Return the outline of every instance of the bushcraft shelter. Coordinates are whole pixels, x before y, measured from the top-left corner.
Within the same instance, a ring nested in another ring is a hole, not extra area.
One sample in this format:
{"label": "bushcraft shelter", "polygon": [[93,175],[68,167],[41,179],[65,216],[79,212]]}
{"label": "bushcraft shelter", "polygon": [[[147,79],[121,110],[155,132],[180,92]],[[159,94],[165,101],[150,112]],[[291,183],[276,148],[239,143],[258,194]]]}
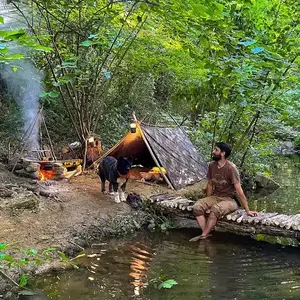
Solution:
{"label": "bushcraft shelter", "polygon": [[162,167],[166,170],[166,180],[170,187],[175,189],[179,189],[189,185],[200,181],[206,177],[207,169],[207,163],[202,154],[199,153],[184,132],[180,127],[167,127],[152,125],[136,122],[136,132],[131,132],[122,138],[118,143],[105,153],[102,157],[108,156],[112,156],[116,158],[123,156],[130,156],[134,158],[134,165],[141,165],[149,169],[155,166]]}

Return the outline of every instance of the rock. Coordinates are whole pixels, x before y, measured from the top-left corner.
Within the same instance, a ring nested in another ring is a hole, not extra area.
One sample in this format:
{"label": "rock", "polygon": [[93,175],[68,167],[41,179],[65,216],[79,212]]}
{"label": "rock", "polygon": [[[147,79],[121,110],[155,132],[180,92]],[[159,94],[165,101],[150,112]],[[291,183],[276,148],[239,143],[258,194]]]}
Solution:
{"label": "rock", "polygon": [[16,164],[14,163],[8,163],[10,164],[6,165],[6,168],[10,171],[12,171],[14,168],[14,171],[23,169],[23,167],[24,167],[22,163],[18,162]]}
{"label": "rock", "polygon": [[6,202],[6,206],[13,210],[20,209],[24,209],[35,210],[37,209],[39,204],[39,200],[38,197],[31,192],[29,192],[25,194],[19,194],[17,197],[13,198]]}
{"label": "rock", "polygon": [[139,195],[133,192],[129,193],[126,199],[126,202],[134,209],[140,209],[142,206],[142,201]]}
{"label": "rock", "polygon": [[46,300],[48,299],[44,293],[40,291],[35,292],[27,290],[20,292],[18,296],[18,300]]}
{"label": "rock", "polygon": [[280,186],[280,185],[272,179],[260,173],[257,173],[255,177],[255,179],[256,187],[261,188],[267,189],[273,191],[281,187]]}
{"label": "rock", "polygon": [[30,164],[26,167],[25,168],[26,171],[30,173],[33,172],[38,172],[36,171],[40,170],[40,164],[38,163],[32,163]]}
{"label": "rock", "polygon": [[1,187],[0,185],[0,198],[2,197],[7,198],[5,197],[10,197],[12,196],[14,192],[11,190],[4,187]]}
{"label": "rock", "polygon": [[38,171],[34,172],[28,172],[24,169],[19,170],[15,171],[15,174],[22,177],[25,177],[33,179],[38,179],[39,177],[39,173]]}
{"label": "rock", "polygon": [[67,173],[67,169],[63,167],[53,167],[54,172],[55,170],[55,175],[63,175]]}

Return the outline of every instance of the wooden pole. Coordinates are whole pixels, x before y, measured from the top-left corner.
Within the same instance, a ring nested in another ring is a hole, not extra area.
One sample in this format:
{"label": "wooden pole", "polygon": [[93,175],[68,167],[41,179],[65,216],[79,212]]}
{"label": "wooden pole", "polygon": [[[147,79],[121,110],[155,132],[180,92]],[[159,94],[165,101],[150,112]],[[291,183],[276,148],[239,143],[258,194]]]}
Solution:
{"label": "wooden pole", "polygon": [[[155,163],[159,169],[161,174],[169,186],[172,190],[176,190],[175,189],[170,181],[165,174],[162,169],[162,166],[160,166],[159,162],[154,153],[143,132],[142,129],[136,119],[135,120],[137,123],[137,128],[140,130],[141,134],[142,137],[153,159]],[[135,116],[133,112],[134,118]]]}
{"label": "wooden pole", "polygon": [[56,162],[56,160],[57,160],[55,155],[52,142],[48,131],[46,123],[44,117],[42,113],[42,108],[41,110],[41,117],[46,131],[48,139],[50,146],[52,156]]}

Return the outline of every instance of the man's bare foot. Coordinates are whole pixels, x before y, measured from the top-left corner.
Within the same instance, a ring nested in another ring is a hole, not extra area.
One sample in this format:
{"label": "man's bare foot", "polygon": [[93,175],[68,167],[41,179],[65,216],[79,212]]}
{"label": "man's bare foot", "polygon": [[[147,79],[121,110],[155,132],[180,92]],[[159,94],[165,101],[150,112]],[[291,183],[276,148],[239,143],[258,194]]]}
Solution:
{"label": "man's bare foot", "polygon": [[211,236],[211,234],[207,234],[209,235],[200,235],[193,238],[188,241],[192,242],[197,242],[197,241],[205,239]]}

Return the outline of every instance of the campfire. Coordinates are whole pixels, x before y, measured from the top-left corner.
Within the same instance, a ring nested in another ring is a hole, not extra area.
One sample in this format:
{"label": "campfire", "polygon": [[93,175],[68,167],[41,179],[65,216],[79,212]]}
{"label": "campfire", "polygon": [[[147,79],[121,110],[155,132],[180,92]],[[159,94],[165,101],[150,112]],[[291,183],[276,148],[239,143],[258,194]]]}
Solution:
{"label": "campfire", "polygon": [[55,171],[53,170],[39,170],[39,174],[38,179],[41,181],[49,180],[53,180],[54,179]]}
{"label": "campfire", "polygon": [[78,159],[63,161],[36,161],[24,158],[19,160],[19,162],[11,166],[12,171],[19,176],[26,177],[37,180],[44,181],[49,180],[53,180],[58,181],[56,180],[70,179],[71,177],[80,175],[82,172],[82,165],[81,167],[82,160]]}

